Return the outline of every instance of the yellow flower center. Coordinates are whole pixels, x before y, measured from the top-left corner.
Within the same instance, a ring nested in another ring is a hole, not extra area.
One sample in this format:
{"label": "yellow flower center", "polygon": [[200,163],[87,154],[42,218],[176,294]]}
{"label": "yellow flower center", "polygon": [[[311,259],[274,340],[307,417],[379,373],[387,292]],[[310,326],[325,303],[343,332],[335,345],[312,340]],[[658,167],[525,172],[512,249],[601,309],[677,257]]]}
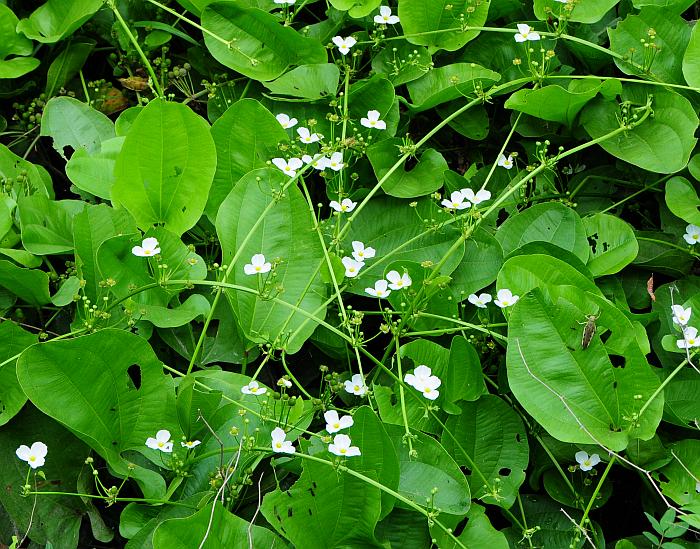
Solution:
{"label": "yellow flower center", "polygon": [[354,387],[355,392],[356,391],[360,391],[360,386],[356,385]]}
{"label": "yellow flower center", "polygon": [[261,270],[261,267],[259,266],[255,266],[255,270],[258,272],[262,271]]}
{"label": "yellow flower center", "polygon": [[164,447],[164,443],[162,442],[158,442],[158,447],[160,448]]}
{"label": "yellow flower center", "polygon": [[340,427],[339,423],[334,423],[333,426],[333,428],[337,429],[341,428]]}
{"label": "yellow flower center", "polygon": [[36,456],[32,455],[29,457],[29,461],[33,462],[36,461]]}
{"label": "yellow flower center", "polygon": [[276,442],[275,445],[276,448],[278,449],[282,448],[282,443],[280,442]]}
{"label": "yellow flower center", "polygon": [[146,249],[144,250],[143,251],[144,255],[149,255],[151,254],[151,250]]}
{"label": "yellow flower center", "polygon": [[347,449],[343,448],[341,448],[340,451],[341,454],[345,454],[347,451]]}

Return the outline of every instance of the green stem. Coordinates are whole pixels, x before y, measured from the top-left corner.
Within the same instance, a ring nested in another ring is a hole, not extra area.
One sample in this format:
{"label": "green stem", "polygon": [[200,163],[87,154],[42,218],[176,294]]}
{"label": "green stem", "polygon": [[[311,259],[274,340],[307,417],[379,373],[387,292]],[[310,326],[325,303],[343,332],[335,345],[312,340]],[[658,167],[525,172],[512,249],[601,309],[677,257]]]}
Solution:
{"label": "green stem", "polygon": [[666,377],[640,409],[638,416],[640,418],[646,410],[657,397],[662,393],[665,388],[676,375],[688,364],[688,360],[685,359]]}
{"label": "green stem", "polygon": [[115,0],[110,0],[108,4],[139,55],[150,77],[152,85],[157,96],[164,99],[164,93],[161,87],[158,79],[148,59],[139,44],[137,40],[129,28],[118,9],[116,6]]}
{"label": "green stem", "polygon": [[607,476],[616,460],[616,456],[612,455],[610,460],[607,465],[589,501],[581,519],[578,526],[580,531],[584,531],[587,529],[583,526],[588,520],[588,516],[595,502],[595,500]]}

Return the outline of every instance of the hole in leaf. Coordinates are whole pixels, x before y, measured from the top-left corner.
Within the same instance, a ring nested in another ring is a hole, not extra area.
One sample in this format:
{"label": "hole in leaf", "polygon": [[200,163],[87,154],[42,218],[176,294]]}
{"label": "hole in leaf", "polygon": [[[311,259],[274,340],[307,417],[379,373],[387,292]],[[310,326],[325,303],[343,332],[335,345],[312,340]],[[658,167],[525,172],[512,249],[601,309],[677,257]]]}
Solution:
{"label": "hole in leaf", "polygon": [[511,469],[509,468],[500,468],[498,474],[500,475],[498,476],[506,477],[510,475],[511,471]]}
{"label": "hole in leaf", "polygon": [[614,368],[625,368],[626,364],[626,359],[624,356],[609,354],[609,358]]}
{"label": "hole in leaf", "polygon": [[615,432],[621,432],[621,428],[615,426],[611,424],[609,426],[610,431]]}
{"label": "hole in leaf", "polygon": [[308,512],[309,516],[313,516],[312,510],[309,507]]}
{"label": "hole in leaf", "polygon": [[616,390],[618,385],[618,383],[619,382],[615,381],[613,383],[613,389]]}
{"label": "hole in leaf", "polygon": [[658,475],[659,481],[664,483],[668,483],[669,482],[669,478],[662,472],[659,472]]}
{"label": "hole in leaf", "polygon": [[516,441],[518,442],[522,442],[521,437],[519,433],[516,433]]}
{"label": "hole in leaf", "polygon": [[610,246],[607,242],[603,242],[603,252],[607,252],[610,248]]}
{"label": "hole in leaf", "polygon": [[471,476],[472,472],[468,467],[464,466],[463,466],[460,468],[464,475],[468,477]]}
{"label": "hole in leaf", "polygon": [[292,508],[288,508],[287,513],[288,518],[291,518],[293,515],[293,510]]}
{"label": "hole in leaf", "polygon": [[594,255],[596,252],[597,242],[598,236],[597,232],[592,235],[587,237],[588,243]]}
{"label": "hole in leaf", "polygon": [[132,365],[127,369],[127,374],[130,380],[129,387],[133,387],[140,390],[141,384],[141,370],[139,365]]}

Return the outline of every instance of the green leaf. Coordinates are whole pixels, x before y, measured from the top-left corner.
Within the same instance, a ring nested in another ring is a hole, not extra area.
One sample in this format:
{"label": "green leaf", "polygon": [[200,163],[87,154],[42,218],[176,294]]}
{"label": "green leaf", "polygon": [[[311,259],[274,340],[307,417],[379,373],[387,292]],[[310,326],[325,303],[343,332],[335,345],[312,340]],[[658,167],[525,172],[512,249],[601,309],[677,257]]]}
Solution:
{"label": "green leaf", "polygon": [[[700,380],[698,380],[697,375],[693,375],[686,370],[681,370],[667,385],[664,392],[665,401],[664,420],[676,425],[693,429],[695,418],[700,417],[700,404],[696,398],[697,392],[700,388]],[[672,339],[682,339],[682,335],[679,333]],[[673,346],[676,347],[674,340]]]}
{"label": "green leaf", "polygon": [[[442,187],[443,183],[442,173],[448,169],[448,165],[443,156],[434,149],[427,149],[420,156],[416,165],[409,172],[402,166],[397,169],[384,181],[382,188],[386,194],[399,198],[412,198],[427,195]],[[398,146],[403,142],[401,138],[392,138],[376,143],[367,149],[367,155],[378,180],[383,178],[401,156]]]}
{"label": "green leaf", "polygon": [[8,148],[4,145],[0,144],[0,175],[5,178],[10,179],[16,179],[18,175],[22,175],[25,179],[25,183],[28,193],[26,194],[39,193],[53,198],[53,191],[51,178],[43,167],[37,166],[15,154]]}
{"label": "green leaf", "polygon": [[11,321],[5,321],[0,324],[0,364],[5,364],[0,367],[0,426],[5,425],[22,409],[27,399],[19,384],[16,373],[16,360],[11,360],[15,355],[19,355],[25,349],[37,342],[37,337],[24,330]]}
{"label": "green leaf", "polygon": [[115,180],[114,168],[125,139],[124,137],[115,137],[102,142],[100,151],[92,154],[81,148],[75,151],[65,166],[66,174],[73,184],[79,189],[106,200],[111,199],[111,190]]}
{"label": "green leaf", "polygon": [[561,123],[571,127],[579,112],[598,92],[603,84],[597,80],[572,80],[566,88],[560,85],[550,85],[535,89],[521,89],[512,94],[503,105],[507,108],[522,112],[541,119]]}
{"label": "green leaf", "polygon": [[462,259],[457,267],[450,275],[452,279],[450,286],[460,302],[464,300],[471,294],[489,285],[494,282],[503,264],[503,251],[498,241],[484,229],[479,228],[474,233],[465,243],[465,250]]}
{"label": "green leaf", "polygon": [[102,141],[115,137],[114,125],[107,116],[84,103],[73,98],[64,96],[54,98],[48,101],[44,109],[41,121],[41,136],[50,136],[53,140],[53,146],[60,155],[65,159],[67,158],[64,148],[68,146],[75,150],[84,149],[89,153],[100,152]]}
{"label": "green leaf", "polygon": [[695,24],[692,31],[689,42],[682,61],[682,71],[688,85],[696,88],[700,87],[700,33],[699,26]]}
{"label": "green leaf", "polygon": [[431,65],[431,56],[425,47],[413,45],[404,40],[398,40],[390,43],[372,58],[372,68],[374,72],[388,78],[395,87],[417,79],[429,72]]}
{"label": "green leaf", "polygon": [[45,92],[48,97],[52,97],[56,91],[67,84],[78,72],[83,66],[96,44],[95,40],[89,39],[81,39],[70,42],[53,61],[50,66],[47,73],[47,80]]}
{"label": "green leaf", "polygon": [[26,250],[37,255],[44,255],[65,253],[73,250],[73,218],[86,207],[86,203],[76,200],[68,200],[54,201],[41,194],[34,194],[20,199],[17,206],[22,232],[22,242]]}
{"label": "green leaf", "polygon": [[18,380],[29,399],[44,413],[62,423],[104,458],[118,476],[128,475],[138,482],[146,497],[159,498],[165,493],[165,484],[161,476],[153,471],[139,466],[129,472],[128,467],[129,461],[122,453],[132,449],[159,465],[162,463],[157,451],[145,447],[145,440],[161,429],[169,429],[177,441],[174,389],[172,378],[163,374],[162,364],[146,341],[136,335],[119,330],[105,329],[93,334],[70,340],[54,341],[33,346],[24,351],[17,364]]}
{"label": "green leaf", "polygon": [[697,506],[700,502],[700,494],[696,489],[696,478],[700,476],[700,441],[693,439],[685,439],[670,445],[675,457],[670,463],[658,471],[655,475],[663,494],[682,506],[687,505]]}
{"label": "green leaf", "polygon": [[483,26],[487,18],[490,2],[486,1],[474,5],[467,0],[450,1],[446,0],[435,0],[428,2],[421,0],[399,0],[398,13],[407,40],[412,44],[423,45],[434,51],[441,49],[452,51],[459,49],[478,35],[479,31],[473,30],[465,31],[448,29],[459,29],[460,25],[475,27]]}
{"label": "green leaf", "polygon": [[620,271],[637,257],[639,247],[633,231],[629,224],[618,217],[603,213],[599,213],[594,215],[585,217],[583,221],[590,246],[590,254],[587,265],[594,277],[614,274]]}
{"label": "green leaf", "polygon": [[460,466],[466,466],[468,470],[467,477],[473,498],[509,509],[515,500],[520,485],[524,482],[529,453],[525,429],[521,419],[508,404],[495,395],[485,395],[474,402],[460,402],[461,415],[449,417],[440,442]]}
{"label": "green leaf", "polygon": [[525,244],[531,242],[547,242],[571,252],[583,262],[588,260],[589,252],[585,226],[578,215],[574,210],[556,202],[535,205],[523,211],[510,216],[499,228],[495,236],[502,247],[504,255],[508,255]]}
{"label": "green leaf", "polygon": [[666,204],[671,212],[688,223],[700,226],[700,200],[693,185],[684,177],[677,176],[667,180],[665,188],[665,198]]}
{"label": "green leaf", "polygon": [[142,110],[129,130],[115,165],[115,181],[111,192],[113,202],[126,208],[135,219],[138,226],[145,230],[155,223],[163,223],[168,230],[180,235],[195,225],[203,212],[216,167],[216,150],[207,122],[184,105],[154,99]]}
{"label": "green leaf", "polygon": [[[634,340],[634,330],[630,322],[609,302],[590,293],[584,295],[577,289],[563,292],[561,298],[552,297],[549,305],[538,291],[521,297],[512,310],[509,322],[507,361],[509,383],[515,397],[534,419],[560,441],[583,444],[603,444],[617,451],[624,449],[632,437],[646,440],[652,437],[659,422],[663,399],[657,395],[642,417],[633,421],[628,411],[637,409],[650,398],[659,385],[659,380],[649,368],[646,359]],[[586,350],[581,347],[581,324],[588,314],[594,314],[596,304],[600,309],[597,325],[612,331],[605,345],[595,336]],[[609,354],[617,355],[616,364],[623,363],[622,367],[613,366]],[[614,340],[617,348],[611,348]]]}
{"label": "green leaf", "polygon": [[10,8],[3,4],[0,4],[0,36],[4,37],[0,45],[0,79],[5,78],[17,78],[35,69],[40,63],[39,59],[22,57],[7,58],[14,55],[21,56],[28,56],[33,52],[32,42],[15,30],[19,21]]}
{"label": "green leaf", "polygon": [[229,43],[230,47],[208,33],[204,35],[205,44],[214,58],[224,65],[254,80],[265,81],[273,80],[281,75],[292,65],[325,63],[327,59],[326,49],[316,38],[304,37],[292,28],[280,25],[277,17],[257,8],[248,8],[237,2],[217,2],[207,6],[202,12],[201,21],[204,28]]}
{"label": "green leaf", "polygon": [[[159,525],[155,530],[153,536],[153,549],[189,549],[195,547],[202,549],[216,549],[226,547],[244,547],[252,543],[254,547],[263,547],[271,549],[281,549],[287,547],[286,543],[269,529],[251,524],[227,510],[217,501],[208,505],[189,517],[169,519]],[[210,528],[212,524],[216,525],[214,529]],[[202,544],[206,536],[206,542]],[[213,511],[211,505],[215,506]]]}
{"label": "green leaf", "polygon": [[[316,324],[307,314],[322,320],[325,316],[325,300],[326,290],[317,268],[323,260],[323,250],[315,232],[308,205],[301,192],[296,186],[291,186],[280,196],[276,196],[282,186],[288,182],[288,177],[278,169],[265,168],[250,172],[239,181],[220,207],[216,225],[223,252],[223,263],[230,264],[235,254],[239,258],[229,278],[229,282],[257,290],[267,275],[245,275],[242,268],[255,254],[262,253],[271,261],[278,258],[282,261],[276,268],[272,286],[267,290],[291,306],[286,306],[243,291],[225,290],[229,301],[246,336],[254,342],[269,342],[285,348],[289,353],[297,352],[316,328]],[[306,315],[295,311],[295,307],[306,311]],[[262,219],[254,231],[253,227]]]}
{"label": "green leaf", "polygon": [[359,19],[367,16],[379,7],[383,0],[330,0],[331,5],[338,10],[347,11],[350,17]]}
{"label": "green leaf", "polygon": [[48,273],[38,270],[21,268],[8,261],[0,260],[0,286],[5,288],[14,294],[20,299],[35,307],[39,307],[47,304],[51,301],[48,288]]}
{"label": "green leaf", "polygon": [[335,96],[340,76],[340,72],[336,64],[324,63],[323,64],[303,65],[291,70],[273,81],[263,84],[274,94],[313,100]]}
{"label": "green leaf", "polygon": [[103,6],[103,0],[73,0],[67,4],[62,0],[47,0],[47,2],[38,8],[27,18],[20,20],[16,30],[25,34],[28,38],[44,43],[54,43],[68,36],[80,27],[98,11]]}
{"label": "green leaf", "polygon": [[[408,91],[412,102],[409,106],[413,111],[420,112],[432,108],[440,104],[475,93],[475,85],[480,84],[484,90],[499,80],[501,76],[497,73],[474,63],[454,63],[430,71],[422,77],[407,84]],[[488,3],[484,2],[482,6]]]}
{"label": "green leaf", "polygon": [[278,144],[288,141],[288,135],[273,115],[258,101],[251,99],[242,99],[231,106],[216,121],[210,130],[215,143],[217,155],[217,166],[206,208],[206,212],[210,219],[215,220],[220,205],[242,176],[254,169],[265,167],[267,161],[279,155]]}
{"label": "green leaf", "polygon": [[[386,425],[387,430],[399,459],[400,470],[399,493],[414,503],[423,506],[427,500],[431,500],[436,508],[440,508],[442,513],[460,516],[465,516],[471,504],[469,486],[464,475],[457,464],[436,439],[421,432],[413,433],[415,437],[412,441],[413,450],[418,453],[414,456],[409,456],[409,446],[404,441],[405,429],[400,425]],[[405,503],[397,502],[398,506],[408,508]],[[436,494],[432,493],[432,489],[437,489]]]}
{"label": "green leaf", "polygon": [[[608,28],[611,50],[629,58],[634,65],[615,57],[614,61],[620,70],[626,74],[647,76],[647,71],[654,78],[664,82],[682,84],[684,80],[682,71],[683,55],[688,45],[691,34],[691,27],[679,15],[671,13],[664,7],[643,7],[638,14],[630,14],[613,28]],[[654,44],[653,61],[650,67],[644,65],[645,59],[649,54],[647,48],[640,44],[640,39]],[[648,34],[651,28],[655,33],[653,38]]]}
{"label": "green leaf", "polygon": [[[697,141],[694,136],[698,123],[698,118],[690,102],[685,98],[673,92],[656,88],[652,90],[645,85],[628,85],[623,88],[622,100],[632,102],[633,106],[646,104],[648,95],[653,95],[652,106],[654,117],[646,120],[634,129],[601,142],[600,146],[607,152],[620,159],[650,171],[660,173],[674,173],[684,168]],[[592,138],[598,138],[620,127],[618,119],[619,107],[617,103],[596,98],[583,109],[581,121],[585,129]]]}
{"label": "green leaf", "polygon": [[553,14],[561,14],[571,21],[590,24],[600,21],[620,0],[589,0],[574,4],[571,10],[569,5],[553,0],[534,0],[534,7],[535,14],[539,20],[546,20]]}
{"label": "green leaf", "polygon": [[451,342],[449,362],[443,385],[444,389],[445,400],[449,402],[456,402],[460,400],[475,401],[485,392],[485,385],[479,356],[473,345],[462,336],[455,336]]}

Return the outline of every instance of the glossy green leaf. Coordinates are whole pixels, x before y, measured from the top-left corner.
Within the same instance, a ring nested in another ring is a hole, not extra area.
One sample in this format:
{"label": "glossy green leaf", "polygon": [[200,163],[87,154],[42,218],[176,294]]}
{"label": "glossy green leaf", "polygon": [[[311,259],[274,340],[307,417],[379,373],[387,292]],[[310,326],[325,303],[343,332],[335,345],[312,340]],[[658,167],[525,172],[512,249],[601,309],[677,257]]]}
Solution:
{"label": "glossy green leaf", "polygon": [[251,99],[244,99],[233,104],[216,121],[210,130],[215,143],[217,155],[216,171],[205,211],[210,218],[215,221],[218,208],[240,178],[253,169],[265,167],[267,162],[272,158],[279,156],[278,145],[289,139],[287,133],[273,115],[258,101]]}
{"label": "glossy green leaf", "polygon": [[214,58],[224,65],[254,80],[267,81],[277,78],[293,65],[325,63],[327,59],[325,48],[317,39],[305,37],[290,27],[282,26],[276,17],[257,8],[248,8],[238,2],[217,2],[207,6],[202,12],[201,18],[202,24],[206,29],[229,43],[225,44],[208,33],[204,35],[205,44]]}
{"label": "glossy green leaf", "polygon": [[450,275],[452,279],[450,286],[460,302],[467,299],[470,294],[474,293],[495,281],[496,277],[502,266],[504,254],[501,245],[489,232],[479,228],[466,242],[464,254],[458,266]]}
{"label": "glossy green leaf", "polygon": [[[507,358],[509,384],[515,396],[528,413],[554,437],[565,442],[588,444],[595,442],[617,450],[623,450],[631,438],[649,439],[653,435],[660,419],[663,399],[658,395],[640,419],[633,423],[624,410],[633,409],[647,401],[660,383],[636,343],[627,336],[627,345],[622,349],[610,350],[610,341],[630,333],[632,327],[623,315],[614,315],[614,308],[599,298],[595,302],[602,310],[596,324],[612,331],[605,347],[596,336],[586,349],[581,346],[581,324],[592,310],[580,310],[587,305],[571,303],[570,297],[580,295],[578,291],[547,304],[539,291],[522,296],[510,313]],[[624,367],[614,367],[609,354],[620,355]]]}
{"label": "glossy green leaf", "polygon": [[431,57],[426,47],[411,44],[404,40],[390,42],[381,52],[372,57],[372,69],[378,74],[385,76],[396,86],[418,79],[429,71],[431,67]]}
{"label": "glossy green leaf", "polygon": [[579,3],[573,4],[573,10],[567,4],[553,0],[534,0],[534,10],[538,19],[545,20],[553,14],[561,14],[571,21],[585,23],[595,23],[601,20],[605,14],[615,6],[621,0],[588,0]]}
{"label": "glossy green leaf", "polygon": [[49,303],[50,299],[48,287],[48,274],[44,271],[32,269],[27,269],[17,266],[9,261],[0,260],[0,286],[5,288],[14,294],[20,299],[36,307]]}
{"label": "glossy green leaf", "polygon": [[45,92],[49,98],[51,97],[69,82],[78,72],[83,66],[96,44],[95,40],[89,39],[80,39],[69,43],[51,64],[47,72]]}
{"label": "glossy green leaf", "polygon": [[485,395],[474,402],[461,402],[460,406],[462,411],[460,415],[450,417],[446,423],[446,429],[441,438],[441,443],[460,466],[466,466],[468,470],[467,477],[473,498],[507,508],[512,505],[520,486],[525,481],[525,470],[528,464],[528,446],[526,442],[525,428],[519,416],[502,400],[494,395]]}
{"label": "glossy green leaf", "polygon": [[445,400],[449,402],[456,402],[460,400],[475,401],[485,392],[485,387],[479,355],[473,345],[462,336],[456,336],[451,340],[449,363],[444,380],[444,388]]}
{"label": "glossy green leaf", "polygon": [[112,201],[126,208],[136,221],[137,225],[144,230],[157,223],[163,223],[168,230],[180,235],[195,225],[203,212],[216,167],[216,149],[207,122],[184,105],[156,99],[150,102],[139,114],[136,120],[130,128],[115,165],[115,181],[111,191]]}
{"label": "glossy green leaf", "polygon": [[[638,14],[630,14],[613,28],[608,29],[611,50],[623,56],[627,56],[634,65],[618,58],[614,58],[615,63],[621,71],[627,74],[645,74],[647,69],[654,78],[665,82],[682,84],[684,81],[682,69],[683,57],[691,37],[691,27],[678,15],[670,13],[665,7],[643,7]],[[654,44],[655,49],[652,61],[650,68],[645,60],[648,55],[646,47],[639,43],[641,39]],[[656,34],[652,37],[648,34],[651,28]]]}
{"label": "glossy green leaf", "polygon": [[66,174],[74,185],[81,190],[107,200],[111,199],[111,190],[115,180],[114,173],[114,168],[125,139],[124,137],[115,137],[102,142],[100,151],[92,154],[81,148],[74,152],[66,165]]}
{"label": "glossy green leaf", "polygon": [[[72,340],[56,341],[33,346],[24,351],[17,364],[18,380],[29,399],[44,413],[62,423],[103,457],[117,475],[126,475],[129,461],[122,453],[133,449],[157,464],[161,464],[159,452],[145,447],[145,440],[161,429],[168,429],[177,437],[174,390],[172,378],[163,374],[162,364],[145,340],[128,332],[106,329]],[[127,474],[138,482],[146,497],[161,497],[165,491],[165,484],[159,473],[137,466]],[[83,382],[88,377],[91,383]]]}
{"label": "glossy green leaf", "polygon": [[[492,549],[508,549],[509,546],[506,538],[503,533],[495,529],[492,525],[483,506],[473,503],[467,515],[468,520],[467,524],[457,539],[466,547],[488,547]],[[438,528],[435,525],[431,530],[431,534],[438,542],[440,549],[457,549],[461,547],[448,537]]]}
{"label": "glossy green leaf", "polygon": [[27,56],[31,54],[33,49],[31,41],[15,30],[19,21],[11,9],[4,4],[0,4],[0,36],[4,37],[0,45],[0,79],[5,78],[17,78],[35,69],[40,63],[39,59],[28,57],[12,57],[7,60],[8,56]]}
{"label": "glossy green leaf", "polygon": [[40,194],[35,194],[20,199],[17,206],[22,232],[22,241],[26,250],[37,255],[59,254],[73,250],[73,218],[86,207],[86,203],[76,200],[69,200],[53,201]]}
{"label": "glossy green leaf", "polygon": [[[296,352],[315,329],[316,324],[308,315],[322,320],[325,316],[325,301],[326,290],[317,268],[323,260],[323,251],[314,230],[307,203],[297,186],[289,187],[278,200],[274,195],[288,181],[288,177],[275,167],[252,171],[241,179],[221,205],[217,218],[217,232],[223,248],[223,262],[229,265],[235,255],[238,259],[228,281],[257,291],[266,275],[245,275],[242,268],[255,254],[263,253],[269,261],[280,260],[275,272],[274,284],[269,290],[288,306],[265,299],[251,293],[232,289],[225,292],[246,336],[253,341],[274,343],[287,349],[290,354]],[[296,312],[295,307],[308,313]]]}
{"label": "glossy green leaf", "polygon": [[682,65],[682,71],[685,79],[689,86],[700,87],[700,33],[697,23],[693,28],[687,48],[683,56]]}
{"label": "glossy green leaf", "polygon": [[103,0],[74,0],[67,4],[61,0],[48,0],[39,7],[27,18],[21,20],[17,26],[17,31],[25,34],[28,38],[44,43],[55,43],[73,33],[97,12],[103,5]]}
{"label": "glossy green leaf", "polygon": [[596,80],[572,80],[566,87],[559,85],[550,85],[535,89],[521,89],[512,94],[503,105],[507,108],[522,112],[538,118],[571,126],[582,108],[597,94],[603,84]]}
{"label": "glossy green leaf", "polygon": [[15,355],[19,355],[24,349],[37,342],[37,337],[24,330],[11,321],[0,322],[0,364],[4,364],[0,368],[0,426],[5,425],[21,410],[27,399],[19,384],[16,373],[16,360],[11,360]]}
{"label": "glossy green leaf", "polygon": [[700,494],[696,489],[696,477],[700,476],[700,442],[695,439],[684,439],[670,446],[675,458],[659,471],[660,475],[659,484],[664,495],[670,498],[679,505],[700,505]]}
{"label": "glossy green leaf", "polygon": [[[417,455],[409,457],[409,447],[404,441],[405,430],[402,426],[388,425],[387,430],[398,456],[400,468],[400,479],[397,492],[422,507],[427,499],[432,499],[435,506],[440,508],[442,513],[460,516],[466,515],[471,503],[470,498],[469,485],[457,464],[437,440],[421,432],[416,432],[411,444]],[[404,503],[398,501],[397,505],[407,507]],[[432,494],[433,489],[437,489],[436,494]]]}
{"label": "glossy green leaf", "polygon": [[335,8],[342,11],[347,11],[349,16],[355,18],[362,18],[367,16],[379,7],[383,0],[330,0],[330,4]]}
{"label": "glossy green leaf", "polygon": [[314,100],[334,96],[337,90],[340,74],[338,66],[328,63],[323,64],[303,65],[293,69],[273,81],[266,83],[265,87],[273,94]]}
{"label": "glossy green leaf", "polygon": [[590,254],[587,265],[594,277],[617,273],[630,263],[636,258],[639,248],[636,238],[632,229],[626,222],[615,216],[603,213],[599,213],[592,216],[588,216],[583,219],[590,248]]}
{"label": "glossy green leaf", "polygon": [[475,87],[478,83],[484,90],[501,78],[499,74],[474,63],[454,63],[430,71],[422,77],[407,84],[412,104],[409,105],[411,109],[420,112],[434,107],[440,104],[474,93]]}
{"label": "glossy green leaf", "polygon": [[584,262],[588,259],[589,253],[585,227],[581,219],[575,211],[557,202],[538,204],[509,217],[499,228],[495,236],[502,247],[504,255],[508,255],[525,244],[531,242],[548,242],[571,252]]}
{"label": "glossy green leaf", "polygon": [[[664,420],[677,425],[689,428],[694,428],[695,418],[700,417],[700,404],[696,398],[697,392],[700,388],[700,382],[696,375],[692,375],[688,370],[681,370],[670,382],[665,389],[665,401]],[[673,339],[681,339],[682,337],[680,333]]]}
{"label": "glossy green leaf", "polygon": [[[214,510],[209,504],[190,517],[168,519],[157,527],[153,535],[153,549],[187,549],[195,547],[202,549],[216,549],[224,547],[245,547],[252,543],[254,547],[263,547],[271,549],[281,549],[288,546],[283,540],[267,528],[251,524],[227,510],[216,500]],[[216,524],[215,528],[211,528],[211,524]]]}
{"label": "glossy green leaf", "polygon": [[693,185],[684,177],[677,176],[670,179],[666,182],[665,193],[665,198],[666,204],[671,212],[688,223],[700,226],[700,200]]}
{"label": "glossy green leaf", "polygon": [[[642,124],[627,132],[601,142],[600,146],[613,156],[647,170],[659,173],[674,173],[684,168],[697,141],[694,136],[698,123],[698,118],[690,102],[679,94],[657,88],[653,90],[643,85],[632,85],[624,87],[622,99],[631,102],[635,105],[645,105],[649,94],[653,95],[652,107],[655,117],[645,120]],[[617,103],[597,98],[587,105],[581,115],[581,122],[591,138],[598,138],[620,127],[618,117],[620,113]]]}
{"label": "glossy green leaf", "polygon": [[100,151],[102,141],[115,137],[114,125],[107,116],[91,107],[87,104],[70,97],[57,97],[48,101],[45,107],[41,121],[41,136],[50,136],[53,140],[53,147],[66,160],[65,147],[70,147],[75,151],[83,148],[89,153],[95,153]]}
{"label": "glossy green leaf", "polygon": [[[412,198],[427,195],[439,189],[443,184],[442,173],[448,169],[447,163],[442,155],[434,149],[427,149],[420,156],[416,165],[409,171],[402,166],[389,175],[382,185],[385,194],[399,198]],[[400,138],[393,138],[384,140],[371,146],[367,151],[367,155],[371,163],[376,176],[378,180],[383,179],[401,156],[398,146],[403,142]]]}
{"label": "glossy green leaf", "polygon": [[423,0],[400,0],[398,6],[398,13],[405,34],[409,43],[426,46],[432,50],[444,49],[450,51],[456,51],[478,35],[479,31],[471,30],[465,31],[449,29],[459,29],[460,24],[473,27],[483,26],[487,18],[490,2],[485,1],[473,6],[468,0],[459,0],[455,1],[439,0],[427,2]]}

